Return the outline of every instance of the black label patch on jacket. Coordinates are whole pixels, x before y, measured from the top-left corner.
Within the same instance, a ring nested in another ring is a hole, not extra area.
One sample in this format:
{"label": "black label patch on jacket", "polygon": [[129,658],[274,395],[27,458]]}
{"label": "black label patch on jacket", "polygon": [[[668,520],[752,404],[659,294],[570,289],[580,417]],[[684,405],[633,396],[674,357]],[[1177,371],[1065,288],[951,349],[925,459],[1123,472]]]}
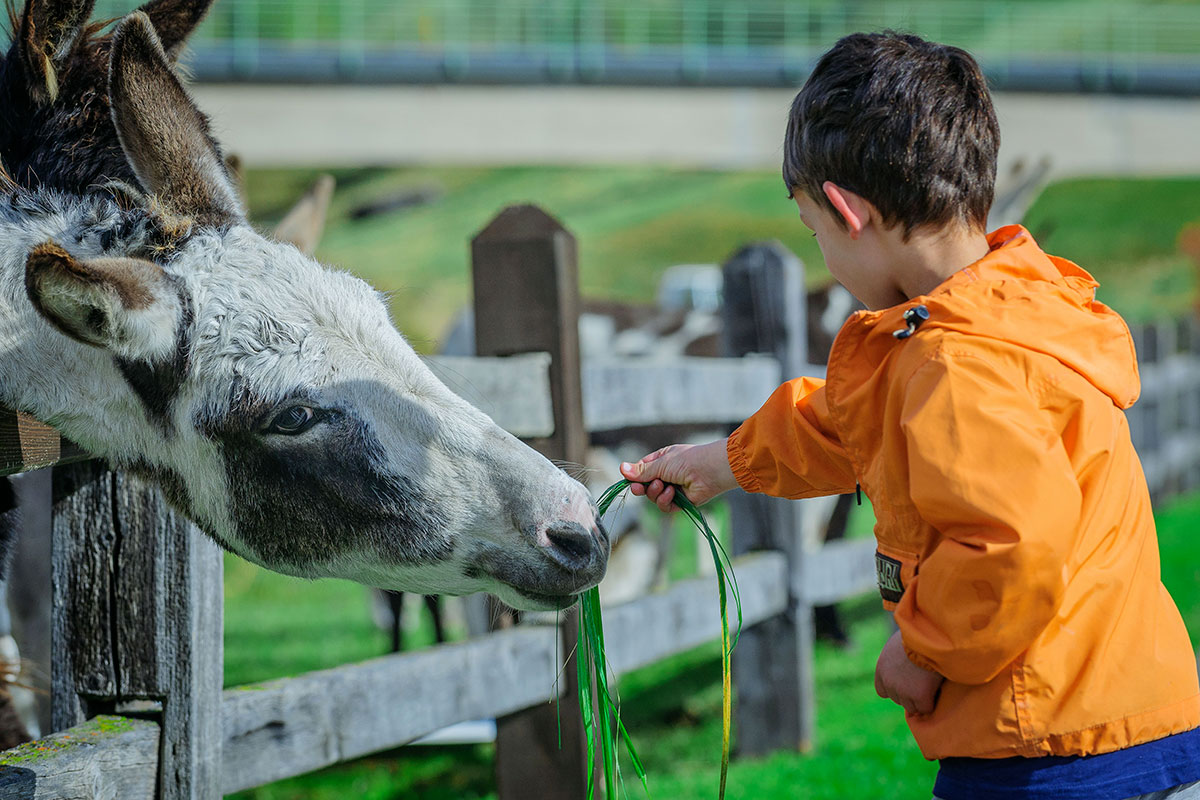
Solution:
{"label": "black label patch on jacket", "polygon": [[894,602],[899,602],[903,594],[904,590],[901,578],[901,571],[902,565],[900,561],[884,555],[877,551],[875,557],[877,580],[881,596],[885,601]]}

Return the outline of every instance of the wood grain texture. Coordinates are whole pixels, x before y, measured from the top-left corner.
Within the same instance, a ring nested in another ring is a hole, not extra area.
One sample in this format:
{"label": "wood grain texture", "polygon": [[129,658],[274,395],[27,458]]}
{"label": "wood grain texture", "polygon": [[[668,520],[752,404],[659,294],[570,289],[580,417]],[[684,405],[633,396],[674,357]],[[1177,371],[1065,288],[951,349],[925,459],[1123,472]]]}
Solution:
{"label": "wood grain texture", "polygon": [[669,361],[628,359],[585,363],[582,374],[584,418],[588,431],[604,431],[638,426],[709,423],[721,425],[739,422],[753,414],[781,382],[780,364],[773,358],[753,356],[739,359],[721,359],[680,357]]}
{"label": "wood grain texture", "polygon": [[[746,630],[733,654],[733,674],[737,695],[735,710],[738,752],[744,755],[763,755],[779,748],[810,748],[815,732],[815,695],[813,667],[814,627],[811,603],[793,586],[784,612]],[[777,362],[784,377],[798,376],[806,362],[806,340],[803,265],[777,241],[743,247],[723,267],[723,353],[734,358],[751,353],[770,354]],[[734,555],[756,550],[776,550],[786,557],[790,576],[804,576],[807,556],[801,537],[804,508],[802,503],[736,491],[729,494]]]}
{"label": "wood grain texture", "polygon": [[[223,790],[228,793],[310,771],[343,760],[402,745],[454,723],[473,719],[499,717],[546,703],[565,685],[554,683],[557,672],[556,632],[552,625],[523,625],[468,641],[228,690],[224,694]],[[710,576],[678,582],[667,591],[605,610],[606,646],[614,671],[621,673],[720,637],[719,612],[714,579]],[[741,584],[746,626],[779,613],[787,604],[786,560],[778,553],[758,553],[735,561],[735,570]]]}
{"label": "wood grain texture", "polygon": [[223,638],[222,560],[219,548],[184,517],[170,508],[154,486],[122,472],[115,479],[115,505],[121,540],[116,575],[116,645],[121,699],[148,698],[162,700],[162,754],[160,766],[161,800],[215,800],[220,797],[221,709]]}
{"label": "wood grain texture", "polygon": [[[740,360],[684,357],[663,361],[648,359],[590,361],[582,365],[583,422],[588,432],[667,424],[726,424],[739,421],[754,413],[781,381],[780,364],[770,357],[752,356]],[[550,438],[555,430],[549,383],[550,354],[530,353],[502,358],[434,356],[426,360],[433,372],[458,394],[488,414],[505,430],[524,439]],[[825,367],[813,364],[804,374],[822,375]]]}
{"label": "wood grain texture", "polygon": [[1158,504],[1200,485],[1200,322],[1190,318],[1135,327],[1132,331],[1138,352],[1142,389],[1140,399],[1126,411],[1133,442],[1138,452],[1153,500]]}
{"label": "wood grain texture", "polygon": [[502,428],[520,438],[550,437],[554,432],[554,418],[550,395],[549,373],[551,358],[549,353],[536,352],[500,358],[439,356],[426,358],[426,363],[438,378],[457,394],[490,416]]}
{"label": "wood grain texture", "polygon": [[[582,407],[581,362],[578,326],[580,307],[576,239],[556,219],[532,204],[505,208],[472,241],[476,353],[481,356],[506,356],[540,351],[550,355],[549,378],[554,427],[551,436],[525,439],[527,443],[548,458],[581,465],[585,461],[588,442]],[[535,708],[497,719],[496,789],[500,800],[528,797],[532,789],[544,800],[583,800],[586,794],[586,764],[595,754],[587,753],[582,728],[574,666],[563,665],[564,692],[560,710]],[[566,614],[561,630],[561,652],[566,658],[578,636],[578,614]]]}
{"label": "wood grain texture", "polygon": [[91,457],[73,443],[60,437],[57,431],[23,413],[0,408],[0,476],[9,475],[58,464],[74,463]]}
{"label": "wood grain texture", "polygon": [[220,796],[222,645],[221,557],[218,548],[190,523],[169,508],[156,488],[132,476],[110,472],[102,463],[90,462],[55,468],[52,565],[54,602],[53,723],[58,730],[82,723],[86,717],[136,698],[162,700],[162,754],[157,782],[160,799],[214,800]]}
{"label": "wood grain texture", "polygon": [[155,792],[159,744],[159,726],[153,722],[113,717],[99,717],[65,731],[0,753],[0,800],[94,800],[101,798],[116,800],[157,800]]}
{"label": "wood grain texture", "polygon": [[875,567],[876,542],[873,537],[869,539],[840,540],[826,543],[822,548],[806,556],[802,572],[794,577],[796,581],[792,591],[812,606],[827,605],[877,590]]}
{"label": "wood grain texture", "polygon": [[227,690],[223,702],[223,790],[228,793],[316,769],[343,760],[402,745],[455,722],[500,716],[543,703],[553,696],[556,686],[556,632],[550,627],[529,626],[493,633],[481,638],[410,653],[398,654],[301,676]]}
{"label": "wood grain texture", "polygon": [[[533,624],[498,632],[473,640],[224,691],[221,702],[221,791],[229,793],[318,769],[327,765],[405,744],[458,721],[502,716],[548,702],[563,685],[555,681],[558,669],[557,633],[553,627]],[[605,610],[608,655],[617,673],[628,671],[719,637],[719,610],[712,576],[678,582],[667,591]],[[132,738],[113,737],[94,742],[77,757],[67,752],[34,772],[38,781],[53,779],[67,797],[83,797],[94,784],[93,765],[122,762],[122,785],[153,787],[158,764],[158,725],[139,721],[121,721],[142,733]],[[788,605],[786,561],[779,553],[758,553],[735,560],[734,568],[742,589],[744,619],[747,626],[777,614]],[[66,733],[74,736],[98,723],[94,720]],[[150,797],[139,788],[131,793],[99,796]]]}
{"label": "wood grain texture", "polygon": [[55,468],[52,480],[52,591],[54,610],[52,630],[52,727],[59,731],[81,723],[87,716],[86,703],[117,699],[117,674],[114,648],[113,567],[117,544],[113,475],[103,463],[93,461]]}

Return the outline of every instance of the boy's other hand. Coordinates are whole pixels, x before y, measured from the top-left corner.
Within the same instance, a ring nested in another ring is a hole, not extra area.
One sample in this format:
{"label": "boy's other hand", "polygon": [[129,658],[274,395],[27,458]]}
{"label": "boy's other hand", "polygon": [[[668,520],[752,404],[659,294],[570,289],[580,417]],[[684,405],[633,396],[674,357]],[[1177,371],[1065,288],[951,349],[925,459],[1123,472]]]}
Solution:
{"label": "boy's other hand", "polygon": [[738,486],[728,462],[725,438],[707,444],[699,445],[678,444],[665,447],[646,456],[636,463],[621,463],[622,476],[631,481],[630,491],[637,496],[646,496],[666,512],[675,510],[675,486],[679,486],[690,501],[699,506],[723,492]]}
{"label": "boy's other hand", "polygon": [[889,639],[881,651],[875,671],[875,687],[878,695],[902,706],[909,714],[926,715],[934,710],[938,694],[945,678],[939,673],[922,668],[912,663],[905,652],[900,632],[896,631]]}

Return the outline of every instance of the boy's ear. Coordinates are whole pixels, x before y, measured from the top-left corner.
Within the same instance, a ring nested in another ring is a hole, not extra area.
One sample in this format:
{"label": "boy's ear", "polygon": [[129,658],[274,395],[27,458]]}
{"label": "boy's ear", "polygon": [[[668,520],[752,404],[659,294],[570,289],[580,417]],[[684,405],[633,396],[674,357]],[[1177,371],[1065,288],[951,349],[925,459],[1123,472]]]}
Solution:
{"label": "boy's ear", "polygon": [[107,349],[123,358],[156,362],[172,357],[176,349],[177,331],[183,315],[183,305],[178,293],[160,266],[150,261],[132,258],[77,259],[55,243],[47,242],[34,248],[27,256],[25,280],[27,293],[36,310],[63,333],[83,343]]}
{"label": "boy's ear", "polygon": [[852,239],[857,239],[870,220],[872,209],[871,205],[862,197],[838,186],[831,181],[825,181],[822,185],[822,190],[836,212],[844,222]]}

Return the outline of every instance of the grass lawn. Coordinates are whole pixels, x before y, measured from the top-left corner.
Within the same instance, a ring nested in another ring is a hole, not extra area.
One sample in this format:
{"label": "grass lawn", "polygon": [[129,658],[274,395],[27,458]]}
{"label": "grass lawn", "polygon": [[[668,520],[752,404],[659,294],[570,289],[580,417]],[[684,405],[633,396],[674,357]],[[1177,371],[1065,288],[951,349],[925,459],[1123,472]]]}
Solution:
{"label": "grass lawn", "polygon": [[[338,187],[318,257],[355,272],[391,295],[394,318],[419,351],[433,351],[455,312],[470,302],[469,240],[505,205],[533,201],[559,218],[578,237],[582,292],[586,295],[645,301],[652,299],[662,269],[677,263],[719,263],[745,242],[777,238],[806,262],[808,281],[819,284],[829,279],[815,241],[800,222],[777,173],[606,167],[421,168],[335,169]],[[1200,219],[1200,177],[1174,179],[1074,180],[1052,185],[1029,211],[1028,224],[1049,251],[1077,261],[1102,281],[1101,298],[1136,320],[1187,308],[1197,295],[1196,271],[1175,248],[1175,237],[1182,224]],[[265,224],[277,221],[317,173],[310,170],[250,170],[245,178],[252,216]],[[351,210],[405,191],[431,190],[438,198],[427,204],[355,221]]]}

